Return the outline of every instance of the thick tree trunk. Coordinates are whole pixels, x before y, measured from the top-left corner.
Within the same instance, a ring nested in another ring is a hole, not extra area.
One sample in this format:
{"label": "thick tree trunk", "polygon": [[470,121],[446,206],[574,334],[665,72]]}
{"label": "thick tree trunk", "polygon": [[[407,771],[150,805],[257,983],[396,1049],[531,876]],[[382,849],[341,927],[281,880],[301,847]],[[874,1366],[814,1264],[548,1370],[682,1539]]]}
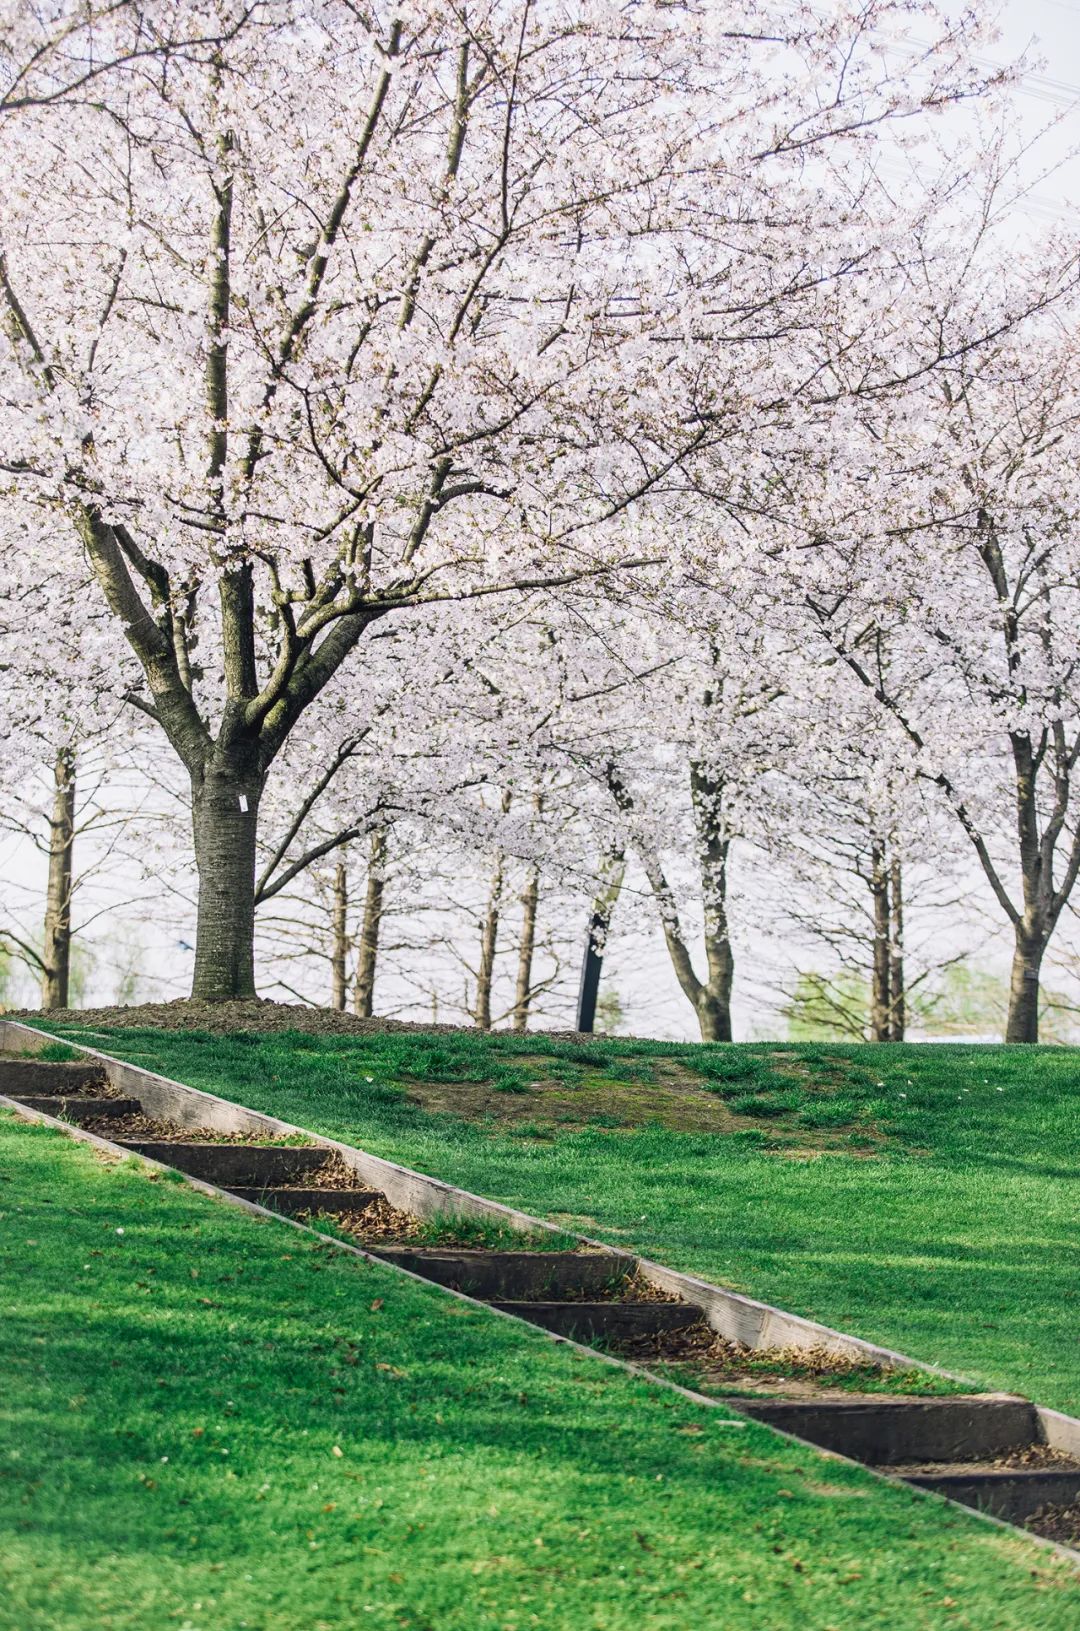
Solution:
{"label": "thick tree trunk", "polygon": [[46,1011],[68,1007],[71,946],[71,918],[76,787],[74,758],[67,750],[57,755],[54,767],[54,795],[50,822],[48,875],[44,929],[42,990],[42,1008]]}
{"label": "thick tree trunk", "polygon": [[532,989],[532,975],[539,893],[539,869],[535,865],[530,867],[522,898],[523,913],[512,1025],[513,1030],[523,1033],[527,1029]]}
{"label": "thick tree trunk", "polygon": [[870,1041],[883,1042],[890,1040],[891,1029],[890,974],[890,943],[891,929],[887,865],[885,845],[882,840],[874,840],[871,847],[871,869],[870,886],[873,910],[873,945],[870,1026]]}
{"label": "thick tree trunk", "polygon": [[729,942],[725,939],[709,948],[710,979],[707,986],[703,986],[695,1007],[702,1042],[732,1042],[731,996],[734,972],[734,956]]}
{"label": "thick tree trunk", "polygon": [[229,755],[215,751],[199,785],[193,787],[193,830],[199,889],[195,966],[191,996],[196,1000],[217,1001],[255,997],[254,946],[256,833],[262,779],[253,762],[254,753]]}
{"label": "thick tree trunk", "polygon": [[891,898],[890,905],[891,924],[889,974],[890,996],[890,1040],[896,1042],[904,1041],[906,1026],[906,999],[904,957],[904,929],[902,875],[901,861],[894,856],[890,866],[889,877]]}
{"label": "thick tree trunk", "polygon": [[1016,928],[1010,988],[1009,1008],[1005,1039],[1006,1043],[1038,1043],[1039,987],[1041,964],[1049,935],[1032,934],[1021,925]]}
{"label": "thick tree trunk", "polygon": [[331,986],[331,1007],[342,1012],[346,1005],[346,965],[348,944],[347,933],[348,892],[347,883],[347,869],[344,862],[339,862],[335,868],[332,905]]}
{"label": "thick tree trunk", "polygon": [[359,1017],[370,1018],[374,1011],[374,991],[385,885],[384,870],[389,836],[384,826],[373,830],[370,843],[368,872],[357,968],[354,986],[354,1011]]}

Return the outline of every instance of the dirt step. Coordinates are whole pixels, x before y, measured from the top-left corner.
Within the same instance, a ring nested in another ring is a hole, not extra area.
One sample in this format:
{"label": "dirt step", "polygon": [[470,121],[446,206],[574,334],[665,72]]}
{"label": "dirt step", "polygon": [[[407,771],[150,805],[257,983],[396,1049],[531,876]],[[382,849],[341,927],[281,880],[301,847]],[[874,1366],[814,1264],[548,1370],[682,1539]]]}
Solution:
{"label": "dirt step", "polygon": [[934,1491],[962,1504],[982,1510],[1010,1522],[1023,1522],[1045,1506],[1066,1507],[1080,1499],[1080,1469],[984,1467],[956,1466],[908,1471],[904,1466],[891,1465],[888,1470],[914,1486]]}
{"label": "dirt step", "polygon": [[139,1112],[141,1107],[139,1099],[114,1097],[34,1095],[24,1094],[19,1096],[19,1102],[28,1108],[77,1122],[88,1120],[116,1118]]}
{"label": "dirt step", "polygon": [[579,1301],[500,1300],[491,1301],[491,1306],[583,1343],[594,1341],[618,1341],[644,1332],[670,1329],[700,1320],[704,1312],[695,1305],[680,1302],[618,1301],[595,1302]]}
{"label": "dirt step", "polygon": [[267,1188],[290,1183],[319,1168],[327,1161],[327,1149],[312,1146],[252,1145],[123,1139],[116,1139],[117,1143],[125,1148],[227,1189],[235,1189],[239,1186],[254,1186],[261,1192]]}
{"label": "dirt step", "polygon": [[368,1248],[374,1255],[441,1285],[486,1300],[554,1301],[566,1297],[582,1299],[608,1289],[626,1273],[625,1261],[603,1252],[590,1253],[499,1250],[488,1251],[475,1248],[431,1248],[373,1245]]}
{"label": "dirt step", "polygon": [[381,1192],[363,1189],[306,1188],[299,1186],[277,1187],[240,1186],[233,1184],[228,1186],[233,1194],[289,1215],[305,1212],[330,1214],[361,1211],[381,1198]]}
{"label": "dirt step", "polygon": [[23,1101],[28,1096],[76,1095],[89,1088],[103,1086],[108,1082],[103,1068],[98,1064],[69,1063],[47,1061],[39,1063],[29,1059],[1,1059],[0,1064],[0,1094]]}
{"label": "dirt step", "polygon": [[994,1395],[905,1398],[863,1395],[853,1400],[793,1400],[741,1397],[730,1402],[743,1413],[820,1446],[874,1465],[892,1467],[902,1463],[967,1463],[991,1461],[1041,1442],[1042,1434],[1037,1411],[1030,1402],[1008,1395]]}

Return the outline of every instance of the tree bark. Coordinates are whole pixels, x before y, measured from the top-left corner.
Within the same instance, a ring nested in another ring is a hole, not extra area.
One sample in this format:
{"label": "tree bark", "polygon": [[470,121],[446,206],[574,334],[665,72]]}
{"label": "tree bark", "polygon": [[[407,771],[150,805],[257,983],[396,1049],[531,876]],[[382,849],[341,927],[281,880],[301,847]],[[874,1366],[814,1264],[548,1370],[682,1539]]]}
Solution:
{"label": "tree bark", "polygon": [[891,928],[890,933],[889,981],[890,991],[890,1017],[889,1040],[900,1043],[904,1040],[906,1029],[906,999],[904,957],[904,915],[902,881],[902,862],[894,854],[889,871]]}
{"label": "tree bark", "polygon": [[345,862],[339,862],[335,868],[332,905],[331,988],[331,1006],[338,1011],[344,1011],[346,1004],[347,919],[348,901],[347,870]]}
{"label": "tree bark", "polygon": [[625,875],[625,858],[623,848],[616,846],[605,855],[599,870],[600,886],[594,899],[589,921],[579,989],[575,1030],[590,1035],[594,1030],[604,951],[613,915]]}
{"label": "tree bark", "polygon": [[870,1040],[874,1042],[890,1041],[891,1029],[890,973],[890,944],[891,928],[886,848],[883,840],[875,839],[871,845],[871,864],[870,887],[873,911],[873,942],[870,1022]]}
{"label": "tree bark", "polygon": [[703,987],[695,1007],[702,1042],[731,1042],[733,1038],[732,1029],[731,998],[734,970],[734,959],[729,943],[725,942],[715,950],[708,985]]}
{"label": "tree bark", "polygon": [[726,834],[723,805],[724,781],[695,761],[691,766],[691,795],[699,839],[707,977],[694,1000],[702,1041],[732,1042],[731,998],[734,973],[734,957],[727,914],[727,873],[730,851],[730,839]]}
{"label": "tree bark", "polygon": [[255,997],[254,948],[256,833],[262,779],[253,752],[214,752],[200,781],[193,780],[192,799],[195,855],[199,880],[199,896],[192,998],[210,1002]]}
{"label": "tree bark", "polygon": [[1039,987],[1041,964],[1049,935],[1040,936],[1037,932],[1033,933],[1020,924],[1016,927],[1010,987],[1009,1007],[1005,1039],[1006,1043],[1038,1043]]}
{"label": "tree bark", "polygon": [[475,1024],[481,1031],[491,1030],[491,997],[503,884],[504,860],[500,851],[493,869],[486,913],[483,922],[474,1011]]}
{"label": "tree bark", "polygon": [[368,870],[357,970],[354,985],[354,1011],[359,1017],[370,1018],[374,1011],[374,992],[385,884],[384,872],[388,843],[388,833],[386,827],[378,827],[371,833]]}
{"label": "tree bark", "polygon": [[43,946],[42,1007],[46,1011],[67,1008],[69,1001],[71,942],[71,919],[76,782],[74,758],[69,750],[62,750],[57,756],[54,766],[54,795],[50,820],[49,859]]}
{"label": "tree bark", "polygon": [[523,911],[514,1006],[512,1018],[512,1029],[517,1032],[525,1032],[527,1028],[532,990],[532,975],[539,893],[539,867],[531,865],[522,896]]}

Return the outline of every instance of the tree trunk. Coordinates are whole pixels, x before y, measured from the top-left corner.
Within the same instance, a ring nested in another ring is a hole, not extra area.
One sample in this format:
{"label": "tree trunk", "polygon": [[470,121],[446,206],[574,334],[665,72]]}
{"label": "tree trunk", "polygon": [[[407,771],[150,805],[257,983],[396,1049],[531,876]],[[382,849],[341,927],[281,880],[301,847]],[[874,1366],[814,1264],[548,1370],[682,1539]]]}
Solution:
{"label": "tree trunk", "polygon": [[1016,929],[1010,988],[1009,1007],[1005,1039],[1006,1043],[1033,1044],[1038,1042],[1039,986],[1041,963],[1049,936],[1033,934],[1020,925]]}
{"label": "tree trunk", "polygon": [[332,913],[331,980],[331,1006],[338,1011],[344,1011],[346,1004],[347,912],[348,905],[347,868],[344,862],[339,862],[335,869],[333,888]]}
{"label": "tree trunk", "polygon": [[254,752],[230,755],[218,750],[210,759],[200,784],[193,785],[193,830],[199,889],[195,964],[192,991],[194,1000],[214,1001],[255,997],[254,945],[256,834],[262,779],[254,764]]}
{"label": "tree trunk", "polygon": [[624,881],[625,863],[623,848],[615,847],[605,856],[600,868],[600,886],[594,899],[588,928],[579,989],[575,1030],[589,1035],[594,1031],[596,1007],[602,968],[603,955],[614,911]]}
{"label": "tree trunk", "polygon": [[[723,806],[724,781],[697,762],[692,762],[690,769],[691,796],[698,834],[707,976],[693,1000],[702,1041],[730,1042],[732,1038],[731,999],[734,971],[734,957],[727,914],[727,885],[731,840],[727,833]],[[710,703],[711,693],[706,693],[706,704]]]}
{"label": "tree trunk", "polygon": [[906,1000],[904,958],[904,930],[902,876],[902,865],[900,859],[894,856],[889,871],[891,921],[889,975],[890,997],[890,1017],[889,1040],[900,1043],[904,1040],[906,1028]]}
{"label": "tree trunk", "polygon": [[874,840],[871,846],[871,872],[870,885],[873,907],[873,946],[870,1027],[870,1040],[874,1042],[889,1041],[891,1032],[890,975],[890,917],[888,879],[885,845],[882,840]]}
{"label": "tree trunk", "polygon": [[532,988],[532,968],[534,953],[539,891],[539,868],[533,864],[529,871],[522,897],[523,914],[512,1025],[514,1031],[523,1032],[527,1029]]}
{"label": "tree trunk", "polygon": [[[659,910],[661,926],[669,956],[681,989],[694,1008],[703,1041],[732,1041],[731,998],[735,961],[726,911],[726,896],[731,839],[726,835],[723,813],[723,782],[694,760],[690,765],[691,796],[697,830],[704,911],[704,931],[708,980],[699,980],[680,922],[678,908],[657,852],[644,845],[638,850]],[[632,818],[635,804],[613,760],[607,767],[608,786],[621,813]]]}
{"label": "tree trunk", "polygon": [[374,990],[385,884],[384,871],[388,842],[387,828],[379,826],[371,834],[367,881],[357,969],[354,987],[354,1011],[359,1017],[370,1018],[374,1011]]}
{"label": "tree trunk", "polygon": [[713,947],[710,959],[710,978],[707,986],[703,986],[695,1007],[702,1042],[731,1042],[733,1038],[732,1030],[731,999],[734,970],[734,956],[727,940]]}
{"label": "tree trunk", "polygon": [[502,894],[504,865],[503,856],[499,853],[492,875],[487,909],[483,923],[474,1012],[475,1023],[479,1029],[487,1031],[491,1030],[491,996]]}
{"label": "tree trunk", "polygon": [[48,878],[44,927],[42,992],[42,1008],[47,1011],[68,1007],[71,945],[71,917],[76,785],[74,759],[69,750],[63,750],[57,756],[54,767],[54,796],[50,821]]}

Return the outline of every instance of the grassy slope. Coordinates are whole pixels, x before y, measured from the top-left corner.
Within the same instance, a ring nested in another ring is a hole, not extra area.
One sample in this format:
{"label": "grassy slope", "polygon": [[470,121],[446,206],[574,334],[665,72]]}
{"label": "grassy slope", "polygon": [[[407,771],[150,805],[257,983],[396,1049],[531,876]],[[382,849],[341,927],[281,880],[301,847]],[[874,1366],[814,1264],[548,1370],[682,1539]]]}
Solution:
{"label": "grassy slope", "polygon": [[552,1344],[536,1333],[196,1194],[178,1181],[151,1180],[133,1164],[105,1165],[87,1148],[0,1115],[0,1412],[0,1541],[6,1589],[0,1595],[2,1631],[342,1631],[455,1631],[723,1627],[845,1631],[877,1627],[1068,1631],[1080,1610],[1077,1578],[1046,1553],[963,1514],[797,1448],[755,1426],[731,1430],[714,1414]]}
{"label": "grassy slope", "polygon": [[[1080,1411],[1080,1251],[1080,1072],[1075,1050],[956,1046],[707,1048],[612,1041],[583,1048],[546,1039],[400,1033],[364,1037],[234,1036],[118,1031],[86,1038],[94,1045],[516,1205],[560,1220],[997,1387],[1012,1388],[1069,1411]],[[654,1118],[659,1096],[650,1082],[677,1070],[694,1079],[693,1095],[721,1115],[738,1105],[731,1130],[708,1132],[682,1097],[673,1126],[633,1125],[641,1098]],[[447,1110],[457,1094],[469,1104],[470,1121]],[[434,1111],[413,1101],[416,1094],[444,1107]],[[558,1094],[528,1085],[554,1081]],[[470,1085],[487,1080],[486,1099]]]}

